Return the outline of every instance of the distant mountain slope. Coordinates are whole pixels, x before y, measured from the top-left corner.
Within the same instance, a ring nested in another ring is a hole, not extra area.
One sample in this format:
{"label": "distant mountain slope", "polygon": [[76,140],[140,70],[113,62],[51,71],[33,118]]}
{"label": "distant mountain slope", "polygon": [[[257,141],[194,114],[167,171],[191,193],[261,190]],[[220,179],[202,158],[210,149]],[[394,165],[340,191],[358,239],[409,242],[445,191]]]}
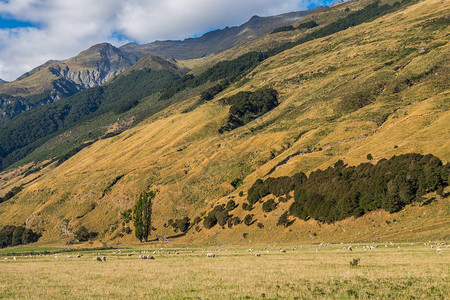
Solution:
{"label": "distant mountain slope", "polygon": [[[8,170],[1,173],[0,190],[2,196],[14,190],[21,190],[0,204],[0,224],[23,224],[37,232],[43,232],[42,241],[66,241],[74,239],[73,232],[83,226],[98,234],[99,241],[114,243],[118,241],[135,242],[130,212],[141,192],[149,189],[160,190],[153,202],[152,225],[157,229],[151,233],[163,236],[179,235],[170,225],[174,220],[189,217],[200,222],[193,225],[186,235],[174,241],[183,243],[236,244],[288,242],[303,243],[355,241],[382,239],[448,239],[448,189],[444,192],[445,198],[432,194],[425,203],[407,208],[394,215],[379,210],[357,219],[350,218],[330,225],[288,216],[293,223],[288,227],[276,225],[293,201],[292,194],[287,197],[269,196],[261,201],[274,201],[277,205],[273,211],[263,211],[263,203],[256,203],[250,212],[243,205],[250,187],[260,178],[290,176],[300,171],[309,175],[315,170],[328,168],[341,159],[348,165],[373,164],[393,156],[413,152],[438,156],[444,164],[450,160],[449,141],[450,111],[448,82],[450,77],[448,65],[448,20],[449,4],[438,0],[428,0],[396,5],[385,13],[353,26],[297,44],[264,60],[216,95],[212,100],[200,101],[199,90],[191,89],[191,95],[119,135],[94,142],[64,161]],[[270,88],[278,91],[278,105],[263,115],[259,115],[237,128],[220,134],[219,129],[226,124],[235,105],[226,100],[242,92],[252,92]],[[231,200],[239,206],[232,205],[233,223],[207,229],[203,220],[217,204],[227,204]],[[335,7],[340,10],[352,5],[353,1]],[[241,223],[249,214],[251,222]],[[65,139],[71,132],[65,132],[60,138]],[[351,173],[345,173],[346,178],[351,179]],[[163,103],[172,99],[153,101]]]}
{"label": "distant mountain slope", "polygon": [[138,61],[138,57],[132,54],[123,52],[119,49],[107,43],[95,45],[72,58],[62,61],[49,61],[42,65],[22,75],[15,81],[0,85],[0,118],[5,117],[12,118],[24,111],[29,110],[39,105],[51,103],[55,101],[72,95],[80,91],[90,87],[101,85],[122,72]]}
{"label": "distant mountain slope", "polygon": [[249,21],[242,25],[209,32],[198,38],[191,38],[180,41],[175,41],[171,40],[165,41],[156,41],[148,44],[140,45],[133,43],[125,45],[119,48],[125,52],[143,56],[148,54],[152,54],[166,58],[172,58],[184,60],[204,57],[212,54],[216,54],[233,47],[246,41],[263,35],[270,32],[279,27],[289,25],[314,12],[323,8],[319,7],[305,11],[294,12],[268,17],[253,16]]}
{"label": "distant mountain slope", "polygon": [[[6,167],[23,158],[48,140],[55,134],[71,128],[94,118],[101,119],[107,115],[112,115],[112,119],[116,119],[115,115],[120,115],[137,105],[140,100],[158,91],[178,78],[183,72],[174,65],[158,57],[148,56],[139,64],[142,68],[129,71],[122,76],[117,77],[104,85],[87,89],[59,101],[27,111],[13,119],[0,125],[0,169]],[[92,132],[105,132],[100,128],[94,128],[85,139],[97,138]],[[158,107],[164,107],[170,103],[154,103]]]}
{"label": "distant mountain slope", "polygon": [[0,85],[3,84],[7,83],[8,82],[0,78]]}

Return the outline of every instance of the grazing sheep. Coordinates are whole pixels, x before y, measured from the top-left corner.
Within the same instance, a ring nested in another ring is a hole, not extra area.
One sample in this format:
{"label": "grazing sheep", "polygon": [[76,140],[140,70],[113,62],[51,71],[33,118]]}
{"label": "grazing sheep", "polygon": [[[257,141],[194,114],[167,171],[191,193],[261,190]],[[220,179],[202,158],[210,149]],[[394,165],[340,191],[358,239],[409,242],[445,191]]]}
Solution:
{"label": "grazing sheep", "polygon": [[13,260],[17,260],[17,259],[14,255]]}
{"label": "grazing sheep", "polygon": [[439,248],[437,248],[436,251],[438,253],[442,253],[442,250]]}
{"label": "grazing sheep", "polygon": [[255,254],[256,257],[260,257],[261,255],[258,253]]}
{"label": "grazing sheep", "polygon": [[253,249],[249,249],[248,252],[253,252]]}
{"label": "grazing sheep", "polygon": [[128,257],[132,256],[132,254],[128,253],[127,255]]}
{"label": "grazing sheep", "polygon": [[286,250],[282,249],[280,249],[281,254],[282,253],[286,253]]}
{"label": "grazing sheep", "polygon": [[94,257],[93,260],[94,261],[102,261],[102,258],[97,256],[98,257]]}
{"label": "grazing sheep", "polygon": [[349,251],[352,251],[352,247],[351,244],[348,248]]}
{"label": "grazing sheep", "polygon": [[207,253],[206,257],[209,258],[216,258],[216,255],[213,253]]}
{"label": "grazing sheep", "polygon": [[104,261],[106,261],[106,257],[104,256],[102,256],[101,260]]}
{"label": "grazing sheep", "polygon": [[78,254],[77,253],[76,258],[81,258],[82,254]]}

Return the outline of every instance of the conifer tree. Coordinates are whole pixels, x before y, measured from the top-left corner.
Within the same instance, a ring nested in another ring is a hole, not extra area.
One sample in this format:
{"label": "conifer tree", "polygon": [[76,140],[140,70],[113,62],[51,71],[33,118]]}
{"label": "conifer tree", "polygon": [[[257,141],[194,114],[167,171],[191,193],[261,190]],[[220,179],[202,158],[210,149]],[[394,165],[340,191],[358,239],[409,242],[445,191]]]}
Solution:
{"label": "conifer tree", "polygon": [[152,201],[155,197],[157,192],[152,191],[146,192],[145,191],[141,193],[135,207],[134,212],[134,216],[135,236],[142,242],[144,239],[147,243],[152,226],[151,224],[152,208]]}

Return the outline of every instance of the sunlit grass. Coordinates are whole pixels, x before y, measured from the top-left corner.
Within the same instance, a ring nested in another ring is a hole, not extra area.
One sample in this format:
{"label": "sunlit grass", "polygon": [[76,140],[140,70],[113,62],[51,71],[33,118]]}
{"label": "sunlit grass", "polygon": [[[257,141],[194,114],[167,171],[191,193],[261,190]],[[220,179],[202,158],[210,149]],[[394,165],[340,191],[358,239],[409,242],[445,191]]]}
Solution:
{"label": "sunlit grass", "polygon": [[[252,253],[242,248],[203,249],[169,249],[153,254],[153,249],[146,249],[150,254],[155,256],[155,260],[139,260],[139,249],[101,251],[107,258],[107,262],[94,262],[91,258],[99,254],[90,252],[77,259],[74,254],[55,255],[36,257],[18,257],[16,261],[11,258],[0,261],[0,297],[13,298],[161,298],[178,299],[182,298],[223,299],[250,298],[296,298],[300,299],[323,298],[360,298],[409,299],[414,298],[445,299],[449,292],[448,273],[450,262],[449,250],[443,245],[441,253],[424,244],[380,245],[376,250],[364,250],[362,245],[353,245],[353,251],[343,250],[348,244],[325,246],[313,245],[286,249],[288,253],[281,253],[277,247],[254,248]],[[349,261],[357,257],[362,258],[358,267],[351,267]],[[205,258],[208,251],[218,254],[216,259]],[[260,258],[254,255],[260,253]]]}

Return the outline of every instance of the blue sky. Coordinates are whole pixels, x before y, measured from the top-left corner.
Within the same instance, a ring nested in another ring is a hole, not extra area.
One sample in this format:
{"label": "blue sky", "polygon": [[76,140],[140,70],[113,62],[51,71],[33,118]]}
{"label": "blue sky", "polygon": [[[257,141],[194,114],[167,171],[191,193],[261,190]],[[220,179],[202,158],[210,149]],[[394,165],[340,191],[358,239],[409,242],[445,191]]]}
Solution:
{"label": "blue sky", "polygon": [[306,9],[322,5],[330,5],[333,1],[323,0],[173,0],[18,0],[0,0],[0,78],[10,81],[37,66],[51,59],[61,60],[74,56],[96,43],[109,42],[117,46],[130,42],[147,43],[155,40],[178,39],[200,36],[209,30],[239,25],[245,22],[253,15],[265,16]]}

